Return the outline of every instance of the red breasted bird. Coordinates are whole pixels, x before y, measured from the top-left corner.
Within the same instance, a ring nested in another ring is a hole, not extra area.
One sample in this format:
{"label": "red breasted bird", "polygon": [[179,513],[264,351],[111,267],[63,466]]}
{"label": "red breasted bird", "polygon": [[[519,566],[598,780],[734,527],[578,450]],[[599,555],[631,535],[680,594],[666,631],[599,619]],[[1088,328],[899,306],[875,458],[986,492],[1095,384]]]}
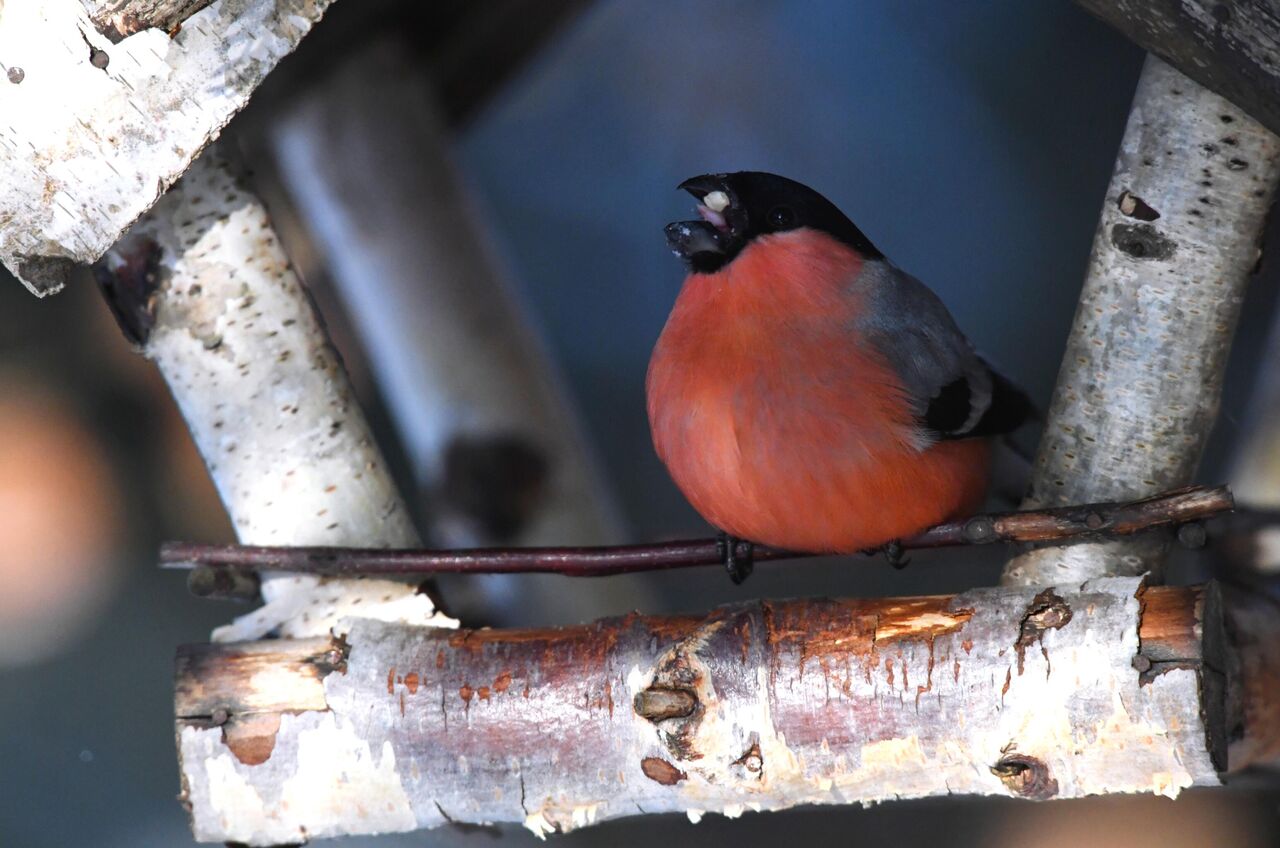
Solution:
{"label": "red breasted bird", "polygon": [[937,523],[970,515],[982,502],[989,478],[991,438],[1015,430],[1032,412],[1027,398],[976,353],[939,298],[922,283],[892,264],[834,204],[801,183],[767,173],[743,172],[695,177],[678,186],[696,197],[701,220],[668,224],[666,238],[690,271],[653,353],[646,380],[648,414],[655,448],[682,492],[701,515],[726,534],[725,563],[736,582],[746,577],[751,563],[735,556],[738,540],[809,552],[849,553],[882,547],[896,555],[896,542]]}

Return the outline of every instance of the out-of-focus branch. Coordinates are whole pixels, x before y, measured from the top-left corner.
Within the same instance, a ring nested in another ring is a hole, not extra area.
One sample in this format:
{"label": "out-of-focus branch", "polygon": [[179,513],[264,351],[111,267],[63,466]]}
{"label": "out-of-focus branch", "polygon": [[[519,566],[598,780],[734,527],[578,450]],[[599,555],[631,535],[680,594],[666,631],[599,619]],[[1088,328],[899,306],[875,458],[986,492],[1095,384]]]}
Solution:
{"label": "out-of-focus branch", "polygon": [[[622,539],[612,491],[606,486],[553,364],[539,340],[533,320],[494,256],[488,222],[454,161],[451,138],[433,98],[432,84],[404,41],[382,38],[349,57],[284,108],[272,130],[272,148],[280,173],[357,328],[427,506],[427,530],[434,544],[450,547],[610,544]],[[497,576],[453,589],[486,597],[476,604],[492,622],[531,621],[531,609],[544,619],[573,621],[643,604],[649,588],[635,581],[589,587],[569,598],[553,581],[525,580],[518,591]]]}
{"label": "out-of-focus branch", "polygon": [[[224,162],[211,153],[199,160],[173,189],[118,243],[96,269],[100,285],[123,330],[160,369],[188,425],[241,541],[249,543],[322,544],[402,547],[419,541],[348,383],[347,376],[297,275],[292,271],[261,202],[238,182]],[[267,574],[262,583],[264,607],[219,630],[215,638],[242,640],[277,632],[289,636],[327,635],[344,616],[361,615],[424,623],[437,621],[430,600],[405,582],[386,580],[328,580],[314,576]]]}
{"label": "out-of-focus branch", "polygon": [[723,813],[964,793],[1043,799],[1118,792],[1176,794],[1186,786],[1216,784],[1224,747],[1223,643],[1219,603],[1213,587],[1145,589],[1137,578],[1106,578],[1056,589],[980,589],[952,597],[751,603],[697,616],[662,618],[634,616],[563,629],[446,631],[369,621],[356,622],[344,639],[188,647],[179,654],[177,715],[183,762],[211,764],[185,772],[197,839],[265,845],[340,834],[406,830],[452,822],[520,822],[539,835],[644,812]]}
{"label": "out-of-focus branch", "polygon": [[[1024,507],[1035,509],[1082,501],[1134,499],[1191,483],[1217,413],[1223,374],[1245,287],[1257,260],[1262,228],[1280,176],[1280,139],[1234,105],[1151,56],[1142,73],[1094,241],[1093,252]],[[1167,537],[1153,534],[1133,539],[1031,549],[1008,562],[1003,579],[1008,585],[1052,585],[1102,575],[1162,573]]]}
{"label": "out-of-focus branch", "polygon": [[[263,570],[272,569],[299,573],[345,575],[468,573],[551,573],[579,577],[598,577],[635,572],[719,564],[723,557],[718,540],[706,539],[627,546],[450,550],[379,550],[320,548],[226,546],[171,542],[161,546],[160,563],[172,567]],[[1185,524],[1189,544],[1203,544],[1204,528],[1189,524],[1232,509],[1232,498],[1226,487],[1208,488],[1198,487],[1128,503],[1095,504],[1047,510],[982,515],[937,526],[900,544],[905,550],[1001,542],[1026,542],[1129,535],[1158,527]],[[815,556],[756,545],[750,554],[757,560],[791,559]],[[213,582],[206,594],[227,594],[231,586],[215,592]],[[212,575],[203,575],[201,581],[216,581]]]}

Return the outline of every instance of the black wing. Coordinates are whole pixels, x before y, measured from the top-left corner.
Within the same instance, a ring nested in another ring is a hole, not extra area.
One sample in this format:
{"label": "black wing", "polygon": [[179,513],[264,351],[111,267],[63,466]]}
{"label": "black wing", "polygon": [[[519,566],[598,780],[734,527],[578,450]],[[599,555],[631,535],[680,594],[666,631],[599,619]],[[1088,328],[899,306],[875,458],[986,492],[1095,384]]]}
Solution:
{"label": "black wing", "polygon": [[930,401],[921,420],[921,425],[935,437],[941,439],[955,439],[1006,434],[1015,430],[1035,415],[1035,409],[1027,395],[1010,381],[979,358],[989,381],[989,395],[985,399],[985,409],[974,419],[974,394],[967,376],[957,378],[943,387]]}

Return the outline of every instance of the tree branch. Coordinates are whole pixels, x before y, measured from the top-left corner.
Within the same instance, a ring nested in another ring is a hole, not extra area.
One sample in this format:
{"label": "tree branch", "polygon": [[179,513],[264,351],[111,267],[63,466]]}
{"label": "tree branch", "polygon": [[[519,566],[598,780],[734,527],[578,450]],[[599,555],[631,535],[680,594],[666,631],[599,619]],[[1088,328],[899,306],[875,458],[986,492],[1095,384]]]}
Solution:
{"label": "tree branch", "polygon": [[1206,88],[1235,103],[1276,134],[1280,134],[1280,71],[1275,58],[1280,55],[1280,9],[1273,0],[1176,0],[1076,0],[1083,8],[1119,29],[1124,35]]}
{"label": "tree branch", "polygon": [[[169,567],[201,567],[217,569],[269,569],[299,573],[341,575],[469,573],[552,573],[577,577],[598,577],[636,572],[719,564],[722,559],[717,539],[705,539],[629,546],[485,549],[463,550],[374,550],[347,548],[226,546],[179,542],[165,542],[160,551],[160,564]],[[1046,510],[988,514],[939,525],[901,543],[904,549],[920,549],[1001,542],[1042,542],[1129,535],[1151,529],[1198,521],[1232,509],[1234,503],[1227,487],[1193,487],[1126,503],[1103,503]],[[756,545],[752,553],[756,560],[794,559],[815,556]]]}
{"label": "tree branch", "polygon": [[[1124,500],[1190,484],[1216,417],[1226,360],[1247,282],[1257,261],[1262,228],[1280,176],[1280,139],[1236,107],[1151,56],[1142,73],[1097,230],[1087,274],[1024,507],[1034,509],[1092,500]],[[1104,575],[1162,573],[1167,537],[1155,534],[1136,539],[1037,549],[1015,556],[1006,566],[1003,582],[1013,585],[1050,585]]]}
{"label": "tree branch", "polygon": [[[126,333],[159,368],[185,418],[241,541],[253,543],[328,544],[402,547],[420,542],[352,392],[346,373],[300,280],[290,267],[264,207],[211,151],[116,245],[96,270],[103,291]],[[243,640],[276,631],[289,636],[327,635],[341,617],[357,612],[419,622],[449,622],[433,616],[431,600],[407,583],[392,580],[342,581],[268,573],[263,582],[264,607],[219,630],[215,638]]]}
{"label": "tree branch", "polygon": [[75,267],[98,260],[187,167],[239,109],[276,63],[293,49],[328,7],[330,0],[224,0],[192,16],[174,37],[156,28],[115,43],[97,31],[82,0],[10,0],[0,18],[0,114],[0,147],[5,158],[5,177],[0,186],[0,260],[37,296],[59,291]]}
{"label": "tree branch", "polygon": [[90,18],[98,31],[115,44],[134,34],[154,27],[169,35],[176,35],[184,21],[211,4],[214,0],[82,0],[90,14]]}
{"label": "tree branch", "polygon": [[187,647],[179,654],[176,710],[185,784],[197,839],[267,845],[349,833],[400,831],[452,822],[519,822],[540,835],[640,812],[739,813],[811,803],[852,803],[959,793],[1062,799],[1103,792],[1178,793],[1183,787],[1217,784],[1225,733],[1223,686],[1206,683],[1223,664],[1221,612],[1212,588],[1144,588],[1136,578],[1109,578],[1043,592],[1030,588],[982,589],[952,597],[750,603],[699,616],[622,618],[562,629],[446,631],[364,620],[355,622],[345,640]]}
{"label": "tree branch", "polygon": [[[606,485],[555,367],[492,252],[487,223],[454,160],[451,138],[415,51],[401,39],[380,38],[341,61],[324,79],[277,111],[270,133],[276,166],[357,328],[424,502],[430,545],[449,548],[611,544],[623,537],[613,487]],[[638,580],[600,583],[569,596],[557,580],[524,580],[517,591],[501,578],[441,587],[456,612],[482,607],[491,623],[510,623],[534,609],[555,620],[575,620],[645,602],[652,589]],[[479,4],[467,17],[501,17],[502,8]]]}

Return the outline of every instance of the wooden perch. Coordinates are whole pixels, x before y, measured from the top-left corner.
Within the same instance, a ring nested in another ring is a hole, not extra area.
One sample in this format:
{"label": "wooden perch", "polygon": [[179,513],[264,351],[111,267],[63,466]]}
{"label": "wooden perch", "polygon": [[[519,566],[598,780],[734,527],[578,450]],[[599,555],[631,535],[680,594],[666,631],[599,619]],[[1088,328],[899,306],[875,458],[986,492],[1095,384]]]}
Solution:
{"label": "wooden perch", "polygon": [[1113,792],[1151,792],[1174,796],[1184,787],[1217,784],[1228,723],[1220,669],[1225,667],[1220,610],[1213,587],[1145,589],[1137,578],[1108,578],[1056,589],[979,589],[956,596],[872,600],[760,602],[719,609],[706,616],[628,617],[563,629],[447,631],[360,620],[343,639],[186,647],[179,653],[176,705],[184,791],[198,840],[270,845],[343,834],[401,831],[447,823],[520,822],[539,835],[626,815],[681,811],[693,818],[816,803],[854,803],[961,793],[1045,799]]}
{"label": "wooden perch", "polygon": [[[1097,229],[1087,274],[1023,508],[1035,509],[1088,501],[1133,499],[1191,483],[1217,414],[1224,369],[1245,289],[1259,256],[1261,233],[1280,175],[1280,139],[1236,107],[1155,58],[1147,58]],[[1167,537],[1153,534],[1135,539],[1033,549],[1010,560],[1003,576],[1008,585],[1050,585],[1104,575],[1162,574]]]}
{"label": "wooden perch", "polygon": [[[466,573],[552,573],[577,577],[600,577],[635,572],[720,564],[722,556],[717,539],[707,539],[639,545],[599,547],[523,548],[433,551],[207,545],[177,542],[163,544],[159,561],[165,566],[222,569],[278,570],[298,573],[344,575]],[[937,526],[901,543],[904,550],[1002,542],[1039,542],[1129,535],[1159,527],[1184,524],[1188,541],[1203,544],[1205,534],[1186,525],[1232,509],[1232,497],[1226,487],[1193,487],[1129,503],[1093,504],[1048,510],[982,515]],[[792,559],[815,556],[756,545],[751,556],[758,560]],[[218,578],[206,573],[198,579],[211,587],[197,594],[236,594],[215,589]]]}
{"label": "wooden perch", "polygon": [[[0,260],[38,296],[59,290],[77,265],[96,261],[165,190],[217,134],[279,60],[290,52],[321,16],[331,0],[220,0],[186,19],[172,36],[167,18],[116,43],[99,31],[82,0],[8,0],[0,17],[0,106],[0,158],[6,175],[0,185]],[[110,15],[115,8],[190,7],[194,4],[156,1],[145,3],[89,3],[94,12]]]}
{"label": "wooden perch", "polygon": [[1274,133],[1280,135],[1280,64],[1280,12],[1274,0],[1106,0],[1076,0],[1081,6],[1121,31],[1124,35],[1201,85],[1238,106]]}

